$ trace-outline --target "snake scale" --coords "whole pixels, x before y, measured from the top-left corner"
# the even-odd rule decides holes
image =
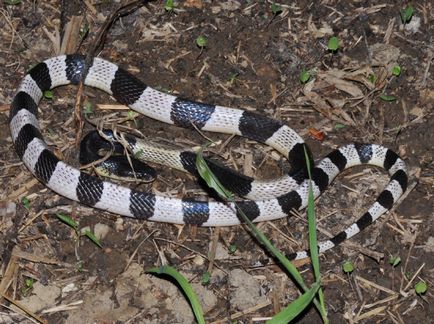
[[[43,138],[37,117],[39,103],[44,91],[63,85],[80,83],[85,65],[85,58],[79,55],[64,55],[45,60],[34,67],[25,75],[13,99],[10,110],[10,126],[12,138],[17,154],[34,176],[56,193],[83,204],[124,216],[144,220],[204,226],[226,226],[239,224],[240,220],[233,204],[216,201],[197,201],[190,199],[171,198],[131,189],[87,174],[57,158]],[[306,146],[298,134],[280,121],[249,111],[190,101],[152,89],[126,71],[111,62],[94,57],[83,84],[103,90],[119,102],[142,114],[163,122],[186,128],[196,128],[202,131],[216,132],[239,135],[269,145],[287,158],[299,171],[306,168],[304,153]],[[319,251],[324,252],[360,232],[392,207],[406,190],[408,179],[405,163],[396,153],[382,146],[374,144],[349,144],[331,152],[312,169],[312,175],[314,196],[318,197],[341,171],[355,165],[368,164],[384,168],[390,175],[390,181],[375,201],[359,219],[334,237],[319,244]],[[261,183],[248,177],[242,178],[241,195],[255,200],[240,200],[237,205],[255,222],[272,220],[289,216],[291,209],[301,210],[307,206],[309,181],[294,174],[285,175],[274,182]],[[175,158],[182,169],[192,169],[193,160],[190,153],[180,152]],[[291,255],[294,260],[307,257],[306,250]]]

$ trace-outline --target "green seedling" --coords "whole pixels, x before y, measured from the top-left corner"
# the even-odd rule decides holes
[[[80,233],[77,222],[74,221],[70,216],[62,214],[63,213],[57,213],[56,216],[61,221],[70,227],[74,230],[78,238],[81,236],[84,236],[91,240],[91,241],[99,247],[102,248],[102,244],[101,243],[91,231],[87,230],[82,233]]]
[[[174,1],[172,0],[166,0],[164,5],[164,9],[168,12],[170,13],[173,12],[174,8]]]
[[[414,8],[410,5],[408,5],[408,6],[400,11],[400,15],[402,23],[405,24],[409,23],[411,20],[414,13]]]
[[[339,48],[339,39],[336,37],[334,36],[329,39],[327,47],[329,51],[333,52],[333,53],[337,51]]]
[[[208,285],[210,282],[211,276],[210,272],[206,271],[202,276],[202,277],[201,281],[202,285]]]
[[[27,294],[33,287],[34,283],[34,279],[32,278],[26,278],[24,283],[25,285],[24,289],[22,289],[22,293],[23,295],[27,295]]]
[[[401,258],[398,256],[390,256],[389,259],[389,263],[392,267],[396,267],[401,261]]]
[[[401,73],[401,67],[399,66],[394,66],[392,69],[392,75],[398,77]]]
[[[396,100],[396,97],[392,95],[381,94],[380,97],[380,99],[387,102],[391,102]]]
[[[301,73],[300,74],[300,82],[303,84],[307,83],[311,78],[311,71],[303,69]]]
[[[235,83],[237,76],[238,78],[239,73],[235,72],[233,72],[229,74],[229,76],[228,81],[230,85],[233,85]]]
[[[274,2],[273,2],[270,7],[273,14],[275,16],[280,15],[278,14],[282,13],[282,7]]]
[[[367,78],[372,84],[375,84],[376,78],[374,74],[369,74]]]
[[[21,199],[21,202],[24,208],[28,210],[30,209],[30,203],[29,199],[25,196]]]
[[[93,113],[93,106],[91,102],[87,101],[85,101],[83,107],[83,114],[84,114],[86,118],[91,114]]]
[[[54,95],[53,91],[51,90],[45,90],[43,94],[44,98],[52,100],[50,99],[53,99]]]
[[[414,286],[415,292],[419,295],[420,295],[424,294],[427,290],[428,287],[427,286],[426,282],[420,281]]]
[[[229,250],[229,254],[234,254],[237,250],[237,246],[233,244],[231,244],[228,249]]]
[[[196,38],[196,42],[197,46],[201,48],[201,49],[205,48],[207,44],[207,40],[205,36],[201,35]]]
[[[79,35],[80,39],[83,39],[88,35],[89,31],[89,24],[86,22],[84,22],[80,27],[79,31]]]
[[[342,264],[342,268],[344,272],[344,273],[351,274],[354,270],[354,266],[352,262],[350,261],[345,261],[343,265]]]

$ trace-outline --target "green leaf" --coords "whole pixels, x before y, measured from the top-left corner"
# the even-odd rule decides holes
[[[201,281],[202,285],[208,285],[210,282],[211,276],[210,272],[206,271],[202,276],[202,280]]]
[[[197,297],[188,281],[175,269],[169,266],[160,266],[162,267],[148,269],[146,272],[155,274],[160,275],[162,274],[167,275],[176,280],[181,287],[184,293],[187,297],[191,305],[197,321],[200,324],[206,324],[203,315],[203,311]]]
[[[25,284],[27,288],[31,289],[33,287],[34,281],[32,278],[28,278],[25,280]]]
[[[132,120],[138,117],[139,114],[135,111],[133,110],[129,110],[127,113],[127,115],[128,119]]]
[[[334,127],[335,130],[339,130],[347,127],[346,126],[346,125],[339,123],[337,123]]]
[[[273,4],[271,4],[271,10],[274,16],[275,14],[275,16],[281,13],[282,11],[282,7],[279,5],[273,2]]]
[[[196,156],[196,167],[198,172],[201,177],[206,183],[208,186],[216,191],[218,195],[224,199],[233,199],[233,194],[224,187],[218,179],[217,179],[209,168],[203,156],[203,150],[201,149]]]
[[[233,244],[232,243],[229,247],[229,254],[234,254],[237,250],[237,246]]]
[[[49,99],[53,99],[54,96],[53,91],[49,90],[45,90],[47,91],[44,91],[43,96],[44,94],[44,98]]]
[[[62,214],[63,213],[56,213],[56,218],[57,216],[60,220],[61,221],[66,224],[72,228],[77,232],[78,232],[78,225],[70,216]]]
[[[339,47],[339,39],[336,37],[334,36],[330,38],[328,42],[328,49],[333,52],[337,51]]]
[[[303,69],[300,75],[300,82],[303,84],[307,83],[310,80],[311,76],[311,72],[308,70]]]
[[[420,281],[414,286],[414,288],[416,293],[420,295],[425,293],[426,292],[428,287],[427,286],[426,282]]]
[[[397,100],[396,99],[396,97],[392,95],[389,95],[384,94],[380,95],[380,98],[381,100],[389,102]]]
[[[85,101],[83,107],[83,112],[86,117],[93,112],[93,106],[91,102],[87,101]]]
[[[312,301],[316,294],[320,286],[320,282],[315,282],[309,290],[308,290],[302,295],[292,302],[270,320],[265,323],[269,324],[273,324],[288,323],[301,313]]]
[[[397,77],[401,74],[401,70],[400,66],[394,66],[392,69],[392,75],[397,76]]]
[[[392,267],[396,267],[401,261],[401,258],[398,256],[390,256],[389,259],[389,264],[393,265],[392,266]]]
[[[312,178],[310,162],[309,155],[305,145],[303,147],[309,181],[308,198],[307,214],[308,218],[308,223],[309,241],[310,253],[312,264],[313,269],[316,282],[321,283],[321,278],[319,257],[317,237],[316,214],[315,216],[314,195],[312,185]],[[323,291],[319,286],[318,293],[318,297],[323,314],[326,314],[326,309],[325,305]]]
[[[89,31],[89,24],[86,22],[84,23],[80,26],[79,33],[79,37],[82,39],[84,39],[87,35]]]
[[[89,230],[85,230],[83,234],[83,235],[87,237],[99,247],[102,248],[102,245],[100,241],[95,235],[94,233]]]
[[[345,274],[346,273],[352,273],[354,270],[354,266],[352,262],[348,261],[346,261],[342,266],[342,268]]]
[[[206,40],[205,36],[201,35],[197,37],[196,41],[197,47],[198,45],[201,49],[202,48],[206,47],[207,43],[207,38]]]
[[[414,13],[414,8],[410,5],[406,7],[406,8],[401,10],[400,13],[402,23],[405,24],[409,23]]]
[[[4,0],[4,2],[3,0],[4,4],[9,5],[17,5],[21,3],[23,1],[21,0]]]
[[[22,196],[21,202],[25,209],[26,208],[28,211],[30,208],[30,202],[28,198],[24,196],[23,198]]]
[[[170,12],[173,11],[174,7],[174,1],[172,0],[166,0],[165,3],[164,7],[166,11]]]
[[[229,76],[228,80],[231,85],[235,83],[236,78],[238,77],[239,73],[235,72],[233,72],[229,74]]]
[[[366,78],[373,84],[375,84],[376,78],[377,77],[373,74],[368,74],[370,75]]]

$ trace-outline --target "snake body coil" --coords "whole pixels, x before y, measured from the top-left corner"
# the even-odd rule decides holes
[[[49,188],[61,195],[84,204],[125,216],[152,221],[205,226],[227,226],[241,223],[233,205],[214,201],[209,202],[170,198],[127,188],[86,174],[58,159],[44,141],[37,118],[38,105],[44,91],[63,85],[80,83],[85,63],[83,56],[67,55],[51,58],[38,64],[23,79],[12,102],[10,112],[10,125],[12,137],[17,153],[29,170]],[[150,88],[118,66],[100,58],[95,57],[83,84],[103,90],[133,110],[160,121],[187,128],[195,127],[204,131],[218,132],[243,136],[271,146],[286,157],[299,170],[305,169],[304,142],[293,130],[279,121],[247,111],[185,100]],[[349,144],[330,153],[312,169],[312,175],[314,195],[318,197],[341,171],[354,165],[367,164],[378,166],[388,170],[391,180],[370,208],[353,224],[330,240],[319,243],[320,252],[327,250],[358,233],[372,223],[393,206],[407,188],[407,175],[405,163],[396,153],[379,145],[371,144]],[[264,195],[264,183],[245,177],[241,194],[259,200],[243,200],[237,204],[254,222],[276,219],[289,216],[291,209],[302,209],[306,207],[309,182],[293,174],[284,176],[271,184]],[[178,162],[187,170],[191,166],[191,161],[180,153]],[[292,257],[298,259],[307,256],[303,250]]]

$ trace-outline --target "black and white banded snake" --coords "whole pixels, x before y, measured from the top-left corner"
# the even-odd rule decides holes
[[[22,81],[12,102],[10,112],[10,126],[12,138],[17,153],[27,167],[39,180],[56,193],[83,204],[124,216],[153,221],[204,226],[226,226],[239,224],[240,220],[236,213],[233,205],[215,201],[196,201],[189,199],[171,198],[131,189],[92,176],[73,167],[58,159],[44,141],[37,118],[38,106],[44,91],[63,85],[80,83],[85,62],[81,55],[65,55],[48,59],[32,68]],[[100,58],[95,57],[83,84],[103,90],[134,110],[159,121],[187,128],[195,127],[199,130],[239,135],[269,145],[287,158],[292,163],[302,168],[305,164],[304,153],[305,144],[297,133],[279,121],[248,111],[190,101],[152,89],[118,66]],[[312,169],[312,175],[314,195],[318,197],[341,171],[355,165],[368,164],[385,168],[391,177],[390,181],[372,205],[357,221],[331,239],[319,244],[319,251],[324,252],[358,233],[372,223],[393,206],[406,189],[408,178],[405,163],[396,153],[378,144],[349,144],[330,153]],[[255,222],[271,220],[289,216],[291,209],[304,209],[307,204],[308,180],[291,178],[288,174],[271,183],[267,194],[261,195],[265,184],[246,177],[241,195],[256,200],[240,200],[237,205]],[[188,170],[188,160],[180,154],[179,163]],[[306,257],[306,251],[301,251],[291,257],[298,259]]]

